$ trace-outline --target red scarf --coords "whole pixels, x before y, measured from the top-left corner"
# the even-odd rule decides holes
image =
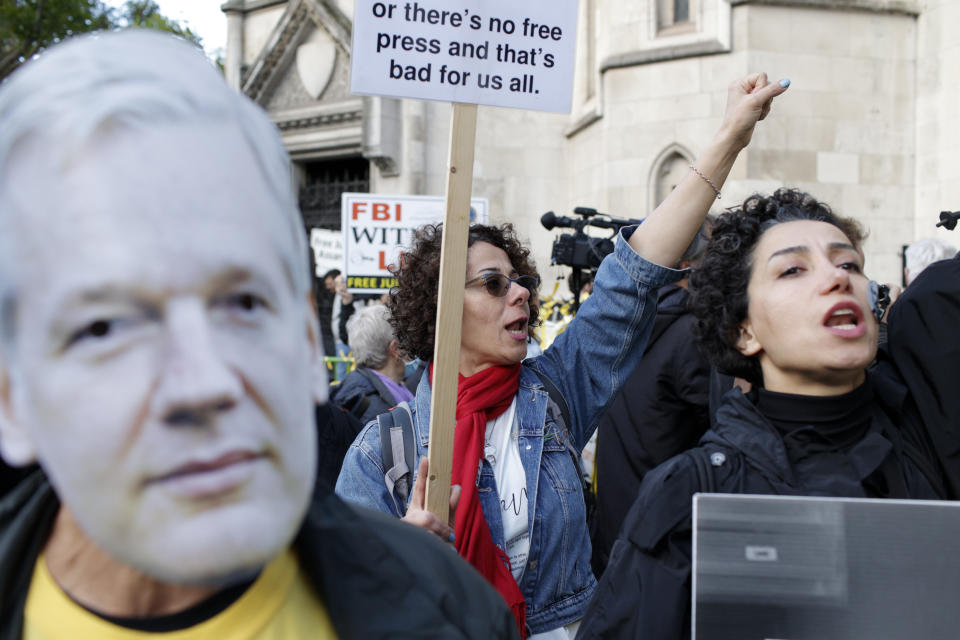
[[[483,457],[487,421],[496,419],[509,408],[518,390],[521,365],[493,366],[468,377],[459,376],[456,410],[456,425],[452,466],[452,483],[461,485],[461,494],[455,520],[455,546],[458,552],[494,586],[510,607],[519,627],[522,638],[526,638],[526,605],[523,595],[512,574],[508,555],[493,543],[488,523],[484,518],[477,490],[478,469]],[[433,381],[433,363],[430,367],[430,380]]]

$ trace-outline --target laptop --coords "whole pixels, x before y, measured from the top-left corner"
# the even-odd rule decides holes
[[[693,500],[692,639],[697,640],[942,640],[960,638],[960,502],[889,500],[713,494],[697,494]]]

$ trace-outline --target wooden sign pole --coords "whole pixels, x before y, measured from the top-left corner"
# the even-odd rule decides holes
[[[445,216],[443,228],[434,354],[428,459],[429,471],[426,488],[425,507],[443,521],[448,520],[458,380],[462,314],[471,200],[477,115],[477,104],[453,103]]]

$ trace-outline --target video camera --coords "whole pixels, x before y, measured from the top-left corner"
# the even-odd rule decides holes
[[[572,228],[574,233],[563,233],[554,241],[551,256],[551,264],[573,267],[572,273],[574,301],[574,312],[578,311],[582,269],[597,269],[605,256],[613,252],[614,248],[613,238],[622,227],[642,223],[639,219],[618,219],[605,214],[601,214],[595,209],[587,207],[576,207],[573,212],[582,219],[557,216],[550,210],[541,217],[541,223],[547,231],[556,228]],[[590,236],[583,231],[586,226],[613,230],[611,236],[606,238]]]
[[[953,212],[947,211],[942,211],[939,217],[940,221],[936,225],[936,227],[943,227],[949,230],[954,230],[957,225],[958,219],[960,219],[960,211]]]
[[[574,229],[574,233],[563,233],[554,241],[551,256],[551,264],[568,266],[578,269],[596,269],[606,255],[612,253],[614,248],[613,237],[622,227],[642,223],[639,219],[619,219],[600,213],[595,209],[587,207],[576,207],[573,212],[583,218],[579,219],[556,215],[553,211],[546,212],[541,218],[541,223],[545,229],[550,230],[558,227]],[[583,231],[586,226],[614,230],[609,238],[589,236]]]

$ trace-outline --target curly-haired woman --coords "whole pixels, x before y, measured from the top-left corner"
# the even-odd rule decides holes
[[[614,251],[597,270],[594,291],[570,326],[542,356],[523,362],[529,328],[536,311],[537,273],[511,227],[473,226],[468,241],[452,481],[462,487],[453,528],[422,509],[430,410],[430,375],[421,380],[413,406],[417,456],[420,461],[409,505],[385,487],[379,430],[370,424],[349,449],[336,491],[348,500],[401,517],[454,542],[457,550],[496,587],[513,609],[521,633],[566,638],[580,620],[595,589],[580,476],[570,450],[581,451],[611,395],[631,373],[642,354],[656,310],[656,288],[683,275],[662,265],[674,265],[697,231],[739,151],[748,144],[757,121],[766,115],[773,98],[786,90],[789,82],[770,84],[760,73],[732,85],[722,128],[689,174],[639,228],[623,230]],[[410,251],[404,255],[389,305],[401,347],[410,354],[430,360],[434,350],[441,229],[429,226],[418,233]],[[557,386],[570,410],[569,437],[557,423],[556,411],[549,411],[543,377]]]
[[[953,334],[960,319],[960,289],[956,275],[904,295],[891,310],[890,343],[877,362],[879,325],[875,286],[863,273],[862,230],[855,221],[835,215],[828,206],[797,190],[782,189],[769,196],[756,195],[718,218],[702,264],[691,276],[691,300],[699,342],[719,370],[748,380],[754,389],[746,395],[737,388],[727,393],[716,415],[716,426],[704,435],[697,450],[671,459],[646,476],[612,553],[610,563],[581,629],[584,637],[682,638],[690,634],[691,496],[702,488],[695,459],[710,460],[716,492],[729,493],[932,499],[956,498],[958,438],[955,433],[956,401],[952,418],[922,416],[917,406],[945,404],[933,400],[917,403],[920,389],[947,399],[960,357],[941,361],[930,355],[930,344],[955,351]],[[933,376],[900,373],[920,352]],[[918,307],[928,315],[922,322]]]

